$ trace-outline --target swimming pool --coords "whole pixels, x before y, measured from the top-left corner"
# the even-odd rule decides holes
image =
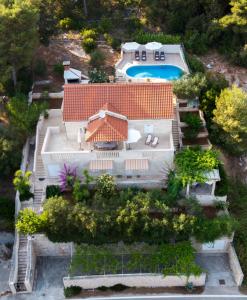
[[[179,67],[171,65],[137,65],[139,66],[134,66],[130,67],[126,70],[126,74],[131,77],[136,78],[154,78],[170,80],[175,80],[180,78],[183,74],[183,72]]]

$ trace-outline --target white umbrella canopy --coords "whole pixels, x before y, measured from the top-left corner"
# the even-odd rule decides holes
[[[152,51],[160,49],[163,45],[161,43],[155,42],[150,42],[146,44],[145,47],[147,50],[151,50]]]
[[[129,129],[128,132],[128,138],[127,143],[135,143],[141,138],[141,134],[138,130],[134,129]]]
[[[141,45],[135,42],[128,42],[122,45],[122,50],[129,51],[134,51],[139,49],[140,46]]]

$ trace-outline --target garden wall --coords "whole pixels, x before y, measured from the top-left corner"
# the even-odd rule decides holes
[[[244,275],[241,268],[237,255],[233,246],[230,244],[228,249],[229,261],[232,272],[233,275],[236,283],[239,287],[241,285],[244,277]]]
[[[153,288],[158,287],[164,287],[185,286],[188,281],[187,280],[186,276],[164,276],[160,274],[132,274],[126,275],[118,274],[120,275],[94,276],[86,276],[64,277],[63,279],[64,287],[75,286],[79,286],[85,289],[93,289],[101,286],[105,286],[109,287],[118,284],[122,284],[131,287],[149,287]],[[192,282],[194,286],[204,286],[205,284],[206,274],[204,273],[197,277],[193,276],[189,276],[189,282]]]
[[[36,256],[71,256],[73,249],[73,243],[54,243],[49,240],[45,235],[41,234],[37,234],[33,236],[33,243]]]

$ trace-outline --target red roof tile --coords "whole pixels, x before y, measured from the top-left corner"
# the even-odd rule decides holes
[[[125,120],[115,117],[107,115],[103,118],[98,118],[93,120],[89,122],[87,129],[86,136],[85,140],[87,141],[85,142],[93,142],[122,141],[126,141],[128,138],[128,124],[127,120]]]
[[[81,121],[86,120],[97,112],[101,108],[108,103],[109,109],[124,115],[129,119],[174,119],[173,108],[173,101],[172,84],[168,83],[147,83],[143,84],[139,83],[130,83],[118,84],[114,83],[115,84],[69,84],[64,86],[63,119],[65,122],[74,121]]]

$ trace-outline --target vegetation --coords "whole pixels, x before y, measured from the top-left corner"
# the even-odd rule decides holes
[[[98,36],[98,34],[96,30],[90,29],[85,29],[81,32],[82,40],[82,46],[84,49],[86,53],[91,53],[95,48],[96,50],[97,45],[96,40]]]
[[[231,181],[228,199],[229,199],[230,203],[229,209],[231,214],[239,221],[239,225],[235,233],[234,242],[234,246],[236,250],[242,269],[244,273],[244,285],[247,284],[246,278],[247,270],[247,238],[246,234],[247,226],[247,185],[242,183],[239,181]]]
[[[220,96],[216,98],[216,109],[213,111],[214,115],[213,121],[217,126],[220,133],[219,139],[219,143],[223,143],[226,147],[230,148],[234,153],[246,153],[247,145],[247,121],[246,117],[247,109],[247,93],[236,86],[232,86],[234,87],[225,89],[221,92]]]
[[[203,150],[199,148],[187,148],[179,152],[178,152],[175,158],[175,164],[177,177],[181,180],[183,186],[197,182],[205,182],[207,178],[205,177],[205,173],[211,171],[219,166],[218,153],[213,150]]]
[[[105,56],[103,52],[97,49],[95,50],[91,53],[90,62],[89,62],[91,66],[91,67],[95,68],[99,68],[98,69],[103,67],[105,63]]]
[[[75,253],[73,256],[70,268],[70,275],[76,275],[108,274],[129,273],[137,273],[141,272],[148,273],[161,273],[165,276],[171,275],[175,275],[179,276],[184,275],[188,278],[192,274],[196,276],[200,275],[202,271],[200,267],[195,264],[195,252],[189,241],[175,244],[162,244],[159,246],[150,246],[146,244],[135,244],[131,245],[121,244],[109,244],[100,246],[78,245]]]
[[[31,188],[30,177],[32,174],[32,172],[28,171],[24,173],[20,170],[19,170],[15,172],[15,177],[13,181],[14,186],[16,191],[20,192],[19,193],[20,201],[30,200],[29,199],[34,196],[33,195],[30,190]]]
[[[95,68],[93,70],[89,71],[89,83],[104,83],[109,82],[108,76],[107,75],[103,70],[99,70]]]
[[[202,89],[205,88],[206,84],[206,80],[205,76],[199,73],[197,73],[193,75],[188,75],[184,76],[180,79],[174,82],[174,86],[173,88],[174,92],[178,98],[191,99],[193,99],[200,96]]]
[[[201,118],[197,115],[191,114],[187,114],[184,119],[184,121],[188,126],[184,134],[185,138],[190,139],[190,140],[196,138],[199,132],[202,127],[202,123]]]
[[[95,189],[90,189],[91,177],[84,171],[84,182],[77,177],[74,182],[72,190],[69,194],[67,190],[60,196],[54,196],[46,200],[43,206],[43,212],[35,218],[33,214],[28,219],[32,233],[36,230],[41,230],[54,242],[62,242],[73,241],[77,243],[86,243],[98,245],[104,244],[106,240],[110,243],[115,243],[121,241],[128,243],[141,242],[145,242],[151,244],[171,243],[187,240],[192,236],[198,237],[201,241],[205,238],[206,242],[211,237],[218,237],[229,234],[235,225],[231,218],[216,217],[212,220],[205,217],[202,210],[196,200],[192,202],[187,199],[181,202],[181,197],[178,196],[182,181],[179,172],[175,177],[171,172],[168,192],[156,189],[149,191],[144,191],[136,189],[129,189],[118,190],[111,175],[106,174],[99,176],[96,180],[96,185]],[[204,166],[203,170],[211,168],[216,159],[213,154],[206,153],[202,155],[194,155],[198,162],[202,162]],[[20,231],[24,230],[25,234],[27,233],[26,221],[23,217],[19,219],[18,227]],[[206,226],[211,228],[211,235],[201,227]],[[42,220],[42,226],[39,228],[36,224]],[[199,176],[198,166],[194,164],[197,169],[196,175]],[[175,184],[170,184],[173,179]],[[174,208],[176,212],[174,215]],[[32,219],[34,223],[32,226]]]
[[[161,33],[153,33],[139,32],[134,36],[134,40],[139,43],[142,44],[144,44],[155,41],[164,44],[178,44],[181,42],[181,38],[177,35],[172,35]]]
[[[79,294],[82,290],[82,288],[78,286],[69,286],[71,287],[64,288],[64,294],[65,298],[67,298],[75,296]]]
[[[0,197],[0,226],[1,230],[13,230],[14,226],[14,220],[15,208],[15,204],[13,200],[5,197]]]

